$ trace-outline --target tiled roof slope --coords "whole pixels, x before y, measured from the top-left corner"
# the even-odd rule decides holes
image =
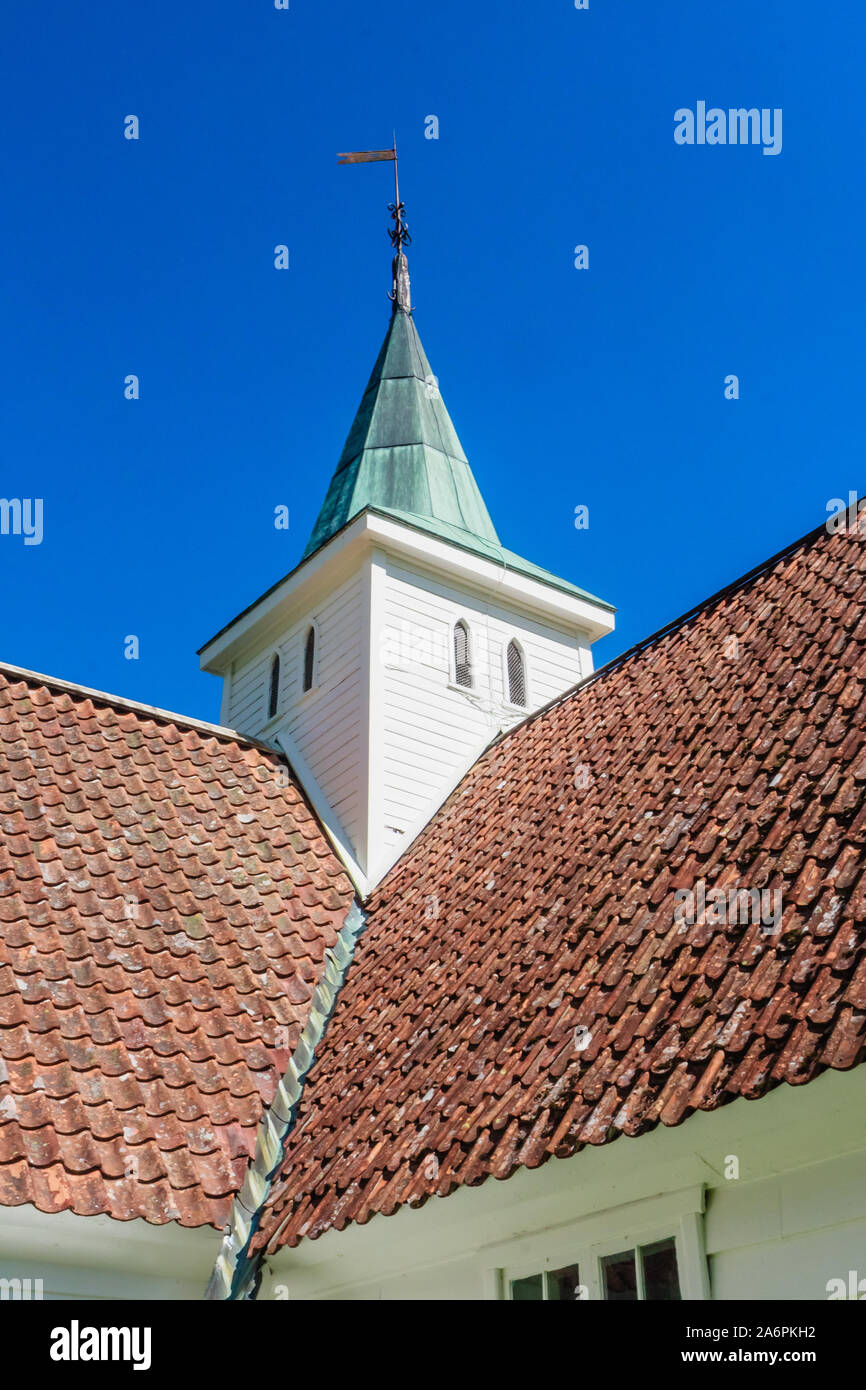
[[[104,700],[81,697],[0,671],[0,1205],[31,1203],[40,1209],[221,1227],[254,1148],[256,1126],[299,1037],[328,946],[333,945],[354,893],[313,815],[274,752],[230,737],[219,737]]]
[[[862,860],[866,834],[866,539],[820,531],[758,574],[512,731],[489,749],[369,901],[367,926],[309,1079],[258,1241],[270,1249],[471,1185],[657,1125],[677,1125],[692,1113],[862,1062],[866,1043],[866,882]],[[784,909],[778,935],[757,926],[675,922],[673,894],[702,880],[710,887],[782,888]]]

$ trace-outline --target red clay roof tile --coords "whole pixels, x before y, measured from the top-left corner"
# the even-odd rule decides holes
[[[254,1248],[273,1248],[495,1176],[625,1134],[635,1135],[742,1096],[756,1098],[783,1081],[800,1086],[828,1067],[851,1068],[866,1054],[866,787],[866,616],[866,534],[829,536],[823,529],[494,743],[369,899],[366,926],[308,1081]],[[674,890],[697,887],[782,891],[782,917],[772,934],[752,920],[680,922],[674,915]]]
[[[266,749],[53,688],[0,670],[0,1203],[193,1225],[223,1225],[255,1144],[255,1129],[303,1025],[314,986],[354,896],[350,882],[297,788],[280,786],[285,767]]]

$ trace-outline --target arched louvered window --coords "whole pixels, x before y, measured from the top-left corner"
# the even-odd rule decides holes
[[[525,665],[523,653],[518,643],[513,639],[508,644],[506,658],[508,689],[508,696],[511,704],[522,707],[527,705]]]
[[[462,618],[455,625],[453,634],[454,640],[454,667],[455,683],[460,686],[471,688],[473,683],[469,627]]]
[[[280,659],[278,654],[274,654],[271,662],[268,705],[268,719],[273,718],[277,712],[279,696],[280,674]]]
[[[314,681],[316,653],[315,649],[316,639],[315,627],[311,625],[307,630],[304,648],[303,681],[302,687],[304,692],[312,689]]]

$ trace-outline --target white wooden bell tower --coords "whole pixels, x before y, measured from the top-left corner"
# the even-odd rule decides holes
[[[373,886],[419,831],[497,732],[560,695],[592,670],[591,643],[614,628],[613,608],[502,547],[432,374],[410,311],[407,258],[396,256],[394,306],[389,329],[300,565],[202,648],[201,667],[224,678],[222,722],[240,733],[272,743],[282,750],[363,893]]]

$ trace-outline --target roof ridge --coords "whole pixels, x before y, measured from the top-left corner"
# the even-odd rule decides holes
[[[500,731],[490,742],[478,761],[492,748],[552,709],[562,704],[583,689],[609,674],[664,638],[671,635],[696,617],[711,610],[716,604],[745,588],[798,550],[812,545],[823,535],[831,536],[825,521],[723,587],[595,670],[508,729]]]
[[[352,468],[367,449],[372,429],[374,415],[383,387],[384,377],[381,372],[375,373],[379,362],[378,357],[353,420],[353,425],[360,416],[368,393],[373,385],[369,415],[363,429],[363,436],[355,453],[345,464],[342,460],[342,454],[338,462],[334,477]],[[385,361],[393,323],[393,314],[379,356]],[[358,479],[356,475],[350,494],[352,501],[358,485]],[[343,449],[344,454],[351,435],[351,427]]]
[[[39,684],[50,690],[57,690],[98,701],[107,705],[147,715],[156,720],[198,730],[251,747],[256,747],[275,754],[283,761],[285,757],[278,748],[261,740],[244,735],[236,730],[113,694],[0,661],[0,673],[22,679],[32,684]]]

